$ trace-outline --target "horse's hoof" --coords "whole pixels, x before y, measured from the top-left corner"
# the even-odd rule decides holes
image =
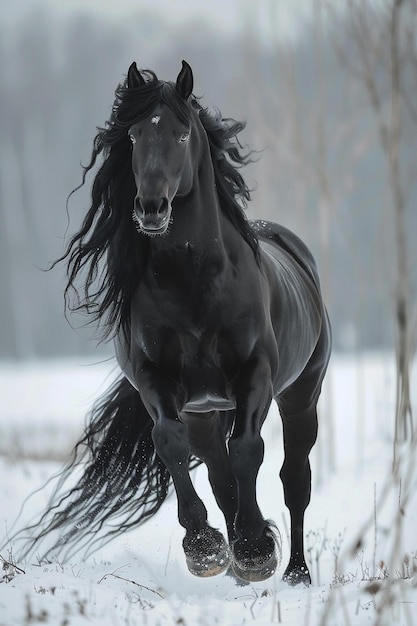
[[[240,579],[247,582],[258,582],[263,581],[271,577],[275,572],[279,565],[276,554],[275,553],[265,560],[256,562],[255,560],[241,561],[234,560],[232,565],[235,575]]]
[[[290,563],[284,573],[282,580],[291,586],[295,586],[301,584],[308,586],[311,584],[311,579],[309,571],[305,563],[297,565],[293,565]]]
[[[194,533],[187,533],[183,541],[183,546],[186,558],[186,563],[189,570],[193,575],[200,577],[209,577],[217,575],[228,569],[231,559],[230,549],[222,534],[216,530],[209,527]]]
[[[273,575],[280,565],[282,556],[280,535],[278,529],[274,534],[269,528],[257,542],[238,540],[233,544],[233,558],[232,567],[236,577],[248,582],[259,582],[268,579]]]

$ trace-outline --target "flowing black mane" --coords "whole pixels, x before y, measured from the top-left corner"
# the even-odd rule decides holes
[[[133,227],[129,208],[133,205],[136,190],[131,165],[131,147],[127,130],[135,123],[147,117],[159,103],[167,104],[182,122],[189,123],[192,110],[197,111],[208,138],[221,209],[252,249],[258,260],[258,240],[243,211],[251,194],[238,169],[250,160],[250,154],[244,152],[236,136],[246,125],[231,119],[223,119],[219,111],[212,111],[202,107],[194,95],[187,102],[177,94],[174,83],[159,81],[152,71],[143,71],[144,84],[135,88],[128,87],[126,79],[117,89],[110,119],[98,132],[95,138],[90,162],[84,169],[81,187],[85,182],[88,172],[94,168],[100,155],[103,161],[93,181],[91,205],[80,229],[70,240],[65,253],[56,262],[67,260],[68,281],[65,293],[66,308],[85,311],[90,314],[90,321],[97,321],[103,330],[104,338],[112,337],[119,329],[127,331],[129,327],[131,298],[140,278],[148,249],[149,239]],[[75,306],[69,307],[69,293],[75,294]],[[82,287],[80,291],[76,283],[82,273]]]

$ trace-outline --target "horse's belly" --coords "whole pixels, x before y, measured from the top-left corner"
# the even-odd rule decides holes
[[[187,366],[182,369],[181,376],[181,382],[187,393],[187,397],[184,410],[197,413],[201,413],[216,410],[229,410],[235,407],[230,384],[221,368],[217,367],[213,365],[209,366],[203,364],[197,365],[195,366]]]
[[[184,411],[194,413],[205,413],[216,410],[221,411],[227,411],[235,408],[235,405],[233,401],[227,398],[222,397],[214,393],[206,392],[206,393],[195,396],[188,401],[184,407]]]

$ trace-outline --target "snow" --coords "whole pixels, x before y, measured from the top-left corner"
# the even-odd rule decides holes
[[[259,499],[264,515],[278,523],[283,539],[283,563],[275,576],[264,582],[240,586],[227,575],[201,580],[188,573],[181,547],[183,532],[177,521],[175,497],[171,497],[151,521],[107,545],[88,559],[40,566],[35,562],[4,566],[0,578],[0,626],[18,626],[41,623],[64,626],[206,625],[275,624],[319,626],[379,624],[401,626],[417,624],[417,490],[416,445],[410,455],[405,446],[398,476],[392,474],[392,451],[395,384],[393,359],[385,354],[333,356],[320,407],[320,437],[311,456],[313,476],[312,501],[306,513],[306,553],[313,581],[312,587],[289,587],[280,580],[289,555],[288,534],[289,520],[278,475],[283,458],[281,427],[276,406],[272,407],[263,431],[267,452],[259,477]],[[55,474],[84,427],[85,415],[94,400],[103,393],[116,374],[113,361],[94,364],[79,360],[0,364],[0,536],[9,535],[24,500]],[[199,468],[195,477],[196,486],[210,512],[210,523],[224,530],[224,524],[209,487],[204,468]],[[39,490],[25,503],[19,525],[31,519],[45,509],[49,489]],[[10,541],[0,552],[3,561],[14,562]],[[415,371],[412,388],[417,388]]]

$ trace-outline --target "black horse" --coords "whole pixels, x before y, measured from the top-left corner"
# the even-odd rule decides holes
[[[310,498],[311,476],[308,455],[317,438],[317,404],[330,353],[330,327],[321,295],[315,262],[305,245],[290,230],[266,221],[247,221],[243,209],[250,195],[238,169],[248,161],[236,137],[244,125],[204,109],[193,95],[193,75],[185,61],[175,83],[159,81],[154,73],[130,66],[126,81],[118,87],[110,121],[96,136],[91,160],[84,171],[83,182],[101,154],[103,161],[93,182],[91,206],[79,232],[73,236],[63,257],[69,263],[66,296],[75,291],[77,308],[84,308],[115,339],[116,353],[123,375],[95,411],[77,450],[84,449],[84,471],[79,483],[53,503],[37,529],[36,544],[54,529],[62,534],[53,549],[84,545],[91,549],[110,515],[115,520],[106,537],[138,524],[158,510],[166,497],[171,478],[177,495],[179,521],[186,531],[183,546],[189,571],[198,576],[211,576],[230,568],[238,578],[251,581],[269,578],[279,565],[281,545],[273,525],[265,520],[256,501],[256,480],[265,453],[261,430],[273,398],[278,404],[283,423],[285,458],[280,474],[291,519],[291,556],[283,578],[292,584],[311,582],[303,551],[303,517]],[[207,465],[210,484],[227,526],[227,540],[208,524],[207,511],[190,478],[190,469],[202,460]],[[67,477],[79,459],[79,454],[65,471]],[[82,289],[77,291],[76,280],[82,278]]]

